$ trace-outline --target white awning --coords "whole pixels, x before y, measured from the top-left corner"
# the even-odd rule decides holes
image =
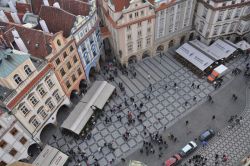
[[[86,124],[89,119],[92,115],[93,111],[91,107],[94,106],[99,107],[97,108],[102,109],[109,98],[112,94],[115,89],[115,87],[105,81],[96,81],[87,92],[85,95],[76,106],[65,121],[63,123],[61,127],[69,130],[79,135],[81,131]]]
[[[239,48],[244,51],[247,50],[249,50],[250,48],[250,44],[244,40],[241,41],[236,44],[238,47]]]
[[[220,57],[220,59],[229,57],[229,56],[233,54],[237,49],[231,45],[220,39],[216,40],[213,44],[209,46],[209,53],[212,53]]]
[[[42,151],[37,157],[33,163],[32,164],[32,165],[37,166],[63,166],[66,162],[68,160],[68,156],[57,149],[48,145],[46,145]]]
[[[192,46],[190,44],[186,43],[184,44],[176,50],[177,53],[194,65],[198,68],[203,71],[213,63],[214,61],[208,57],[203,53]]]

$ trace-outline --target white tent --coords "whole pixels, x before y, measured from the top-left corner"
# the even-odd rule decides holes
[[[213,44],[209,46],[209,53],[214,53],[212,54],[216,55],[220,57],[220,59],[225,58],[227,58],[234,53],[237,49],[231,45],[220,39],[216,40]]]
[[[79,135],[81,131],[88,121],[94,112],[92,108],[90,108],[94,106],[100,109],[102,109],[109,98],[112,94],[115,89],[115,87],[105,81],[96,81],[91,87],[88,91],[86,95],[83,97],[73,110],[68,117],[63,123],[61,127],[69,130]]]
[[[208,57],[203,53],[189,44],[190,43],[186,43],[184,44],[176,50],[177,53],[184,58],[194,65],[202,71],[203,71],[208,67],[215,61],[213,60]]]
[[[246,50],[250,50],[250,44],[244,40],[241,41],[236,44],[238,47],[239,48],[244,51]]]

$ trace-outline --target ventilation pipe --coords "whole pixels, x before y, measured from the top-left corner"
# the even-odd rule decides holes
[[[20,51],[21,50],[23,52],[28,53],[27,47],[25,45],[23,41],[20,37],[17,31],[15,29],[13,30],[12,31],[12,35],[14,36],[14,40],[17,45]]]
[[[0,10],[0,20],[4,22],[9,22],[9,21],[3,10]]]
[[[17,12],[16,8],[12,1],[9,1],[8,4],[9,6],[11,11],[13,12]]]
[[[48,0],[43,0],[43,4],[46,6],[50,6]]]
[[[55,2],[53,5],[53,7],[60,8],[60,6],[58,2]]]
[[[41,19],[39,22],[41,26],[43,31],[49,33],[49,31],[45,21]]]
[[[20,18],[18,16],[16,12],[11,12],[11,16],[15,23],[20,24],[21,24]]]

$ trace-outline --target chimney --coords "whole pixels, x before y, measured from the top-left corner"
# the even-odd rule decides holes
[[[43,4],[46,6],[50,6],[48,0],[43,0]]]
[[[53,7],[58,8],[60,8],[60,6],[58,2],[55,2],[53,5]]]
[[[4,22],[9,22],[9,21],[3,10],[0,10],[0,20]]]
[[[23,41],[20,37],[17,31],[15,29],[13,30],[12,31],[12,35],[14,36],[14,40],[18,47],[20,51],[27,53],[28,53],[28,51]]]
[[[8,4],[9,6],[11,11],[13,12],[17,12],[16,8],[12,1],[9,1]]]
[[[11,16],[15,23],[20,24],[21,24],[21,22],[16,12],[11,12]]]
[[[43,31],[49,33],[49,31],[45,21],[41,19],[39,22],[41,26]]]

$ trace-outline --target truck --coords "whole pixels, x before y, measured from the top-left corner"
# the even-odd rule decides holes
[[[210,75],[208,77],[208,82],[212,82],[211,83],[215,81],[217,79],[223,76],[227,73],[228,69],[227,67],[222,64],[218,66],[219,67],[214,68]]]

